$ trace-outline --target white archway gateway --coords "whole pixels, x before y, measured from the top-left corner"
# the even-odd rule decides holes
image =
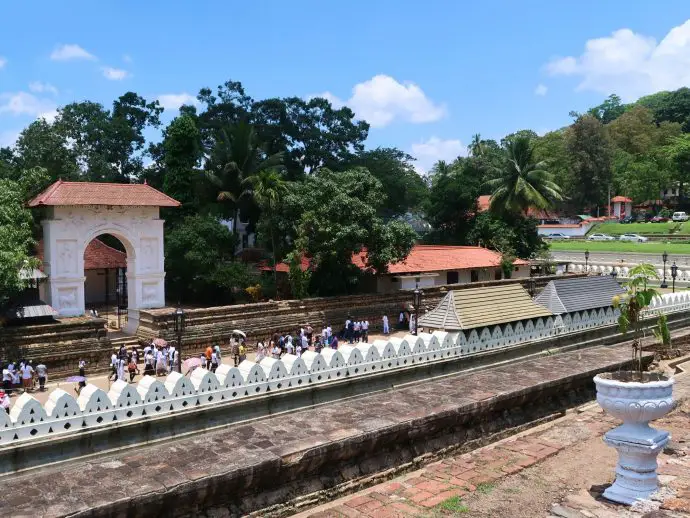
[[[48,277],[46,300],[61,316],[79,316],[85,313],[84,282],[84,250],[93,239],[104,234],[111,234],[121,241],[127,252],[128,331],[134,332],[138,324],[138,309],[165,307],[163,221],[159,216],[159,207],[178,207],[180,203],[146,184],[121,184],[78,182],[64,182],[59,180],[29,202],[29,207],[46,207],[46,213],[43,222],[44,259],[43,268]]]

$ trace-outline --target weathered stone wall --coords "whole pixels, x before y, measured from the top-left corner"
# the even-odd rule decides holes
[[[86,318],[70,318],[46,324],[0,328],[0,361],[24,359],[31,360],[34,365],[44,363],[49,368],[49,377],[59,377],[77,373],[79,359],[86,359],[89,373],[104,370],[108,364],[112,346],[110,341],[105,335],[104,329],[105,319]]]

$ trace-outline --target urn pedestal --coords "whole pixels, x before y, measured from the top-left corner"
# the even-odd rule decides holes
[[[613,485],[604,492],[604,497],[615,502],[630,505],[639,499],[645,499],[658,488],[657,470],[657,456],[670,439],[669,433],[649,426],[649,421],[660,418],[671,410],[673,405],[672,392],[674,379],[650,373],[643,373],[642,381],[626,381],[634,378],[633,373],[621,372],[598,375],[594,378],[597,390],[597,402],[606,412],[623,421],[623,424],[605,434],[604,442],[618,451],[619,458],[616,468],[616,479]]]

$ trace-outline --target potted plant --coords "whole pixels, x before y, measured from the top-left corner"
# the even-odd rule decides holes
[[[627,292],[622,298],[614,297],[613,305],[620,310],[619,327],[624,334],[632,330],[633,370],[604,373],[595,376],[598,403],[605,411],[623,421],[623,424],[605,434],[604,442],[617,449],[619,456],[614,484],[605,490],[604,495],[607,499],[629,505],[640,499],[645,499],[658,488],[656,457],[669,440],[669,433],[649,427],[649,421],[660,418],[671,410],[673,402],[672,397],[673,378],[662,374],[642,372],[642,332],[644,311],[659,292],[648,284],[651,280],[660,278],[651,264],[640,264],[630,270],[629,279],[624,285]]]

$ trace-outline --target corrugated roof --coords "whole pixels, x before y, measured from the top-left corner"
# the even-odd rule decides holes
[[[559,314],[611,306],[613,297],[626,293],[614,278],[606,275],[593,276],[554,280],[549,282],[542,292],[535,298],[535,302],[550,310],[555,314]]]
[[[435,309],[420,318],[419,322],[421,326],[438,329],[453,330],[463,330],[489,326],[534,318],[551,316],[553,314],[545,308],[533,302],[526,290],[519,284],[512,285],[454,290],[449,292]]]
[[[58,315],[58,312],[49,305],[41,301],[35,301],[30,303],[22,304],[13,307],[6,313],[6,317],[11,320],[17,320],[30,318],[53,317]]]
[[[59,180],[47,188],[28,203],[28,207],[47,206],[107,205],[134,206],[178,207],[180,203],[163,193],[146,184],[126,184],[83,182],[67,182]]]

